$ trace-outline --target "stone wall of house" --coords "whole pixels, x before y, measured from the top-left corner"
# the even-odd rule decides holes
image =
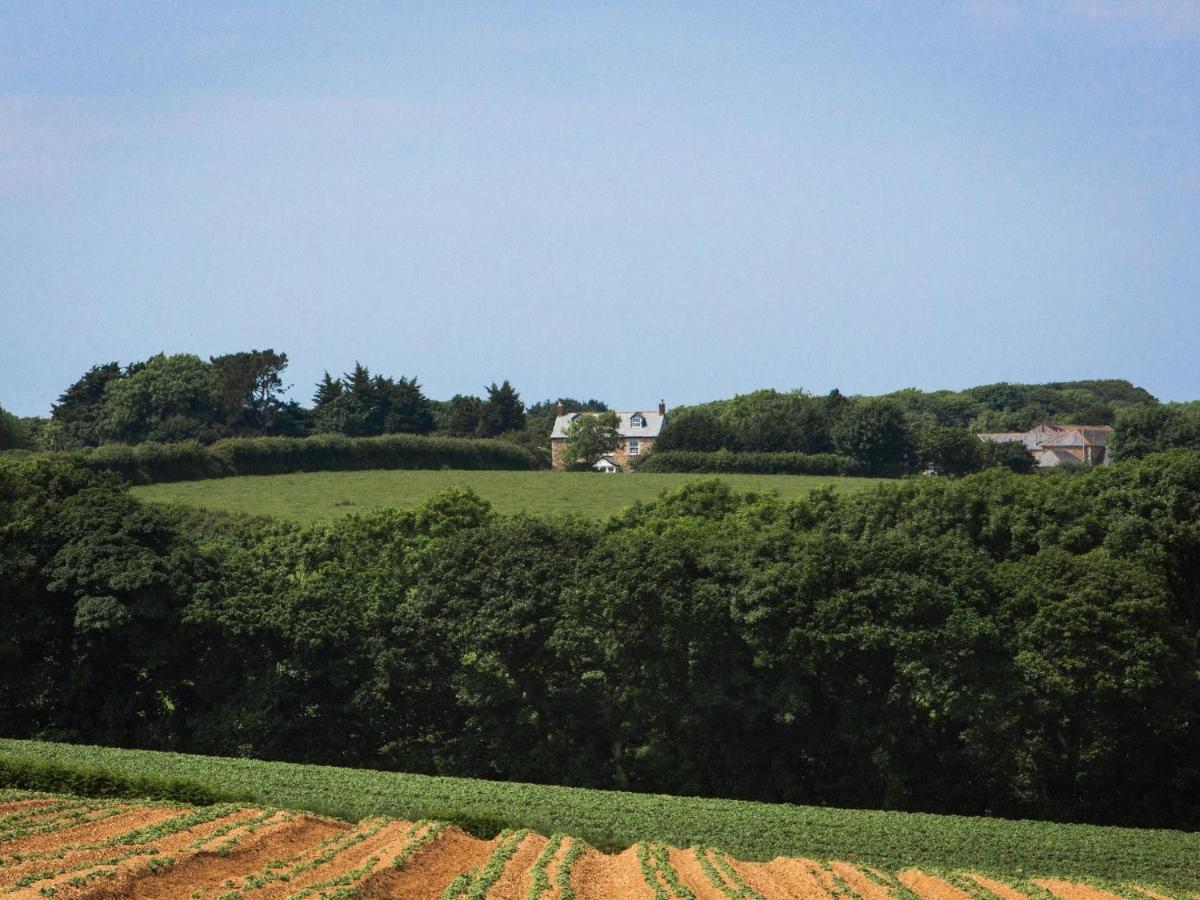
[[[563,454],[563,449],[565,445],[565,439],[551,439],[551,446],[552,468],[560,470],[564,469],[568,466]],[[629,457],[627,439],[623,439],[621,444],[609,455],[623,471],[629,471]],[[639,444],[639,451],[638,456],[644,455],[651,450],[655,442],[656,438],[638,438]]]

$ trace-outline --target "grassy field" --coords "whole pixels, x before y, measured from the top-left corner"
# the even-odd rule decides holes
[[[596,518],[608,517],[636,500],[648,500],[697,479],[718,477],[740,492],[776,493],[787,499],[803,496],[814,489],[829,486],[838,491],[860,490],[879,481],[858,478],[805,476],[651,474],[617,475],[547,471],[373,470],[345,472],[319,472],[264,476],[251,476],[156,484],[133,488],[135,495],[149,502],[182,503],[214,510],[280,517],[312,522],[380,507],[412,508],[420,504],[430,496],[449,487],[468,487],[490,502],[498,512],[543,515],[573,513]]]
[[[610,851],[650,839],[685,848],[697,844],[724,848],[739,858],[765,860],[778,855],[838,859],[894,869],[912,865],[932,870],[969,869],[1019,879],[1035,876],[1075,877],[1110,884],[1132,881],[1168,887],[1177,896],[1200,893],[1200,834],[966,817],[823,808],[603,791],[164,753],[0,739],[0,757],[35,758],[72,766],[95,767],[129,776],[187,779],[258,804],[330,814],[353,820],[380,815],[411,819],[426,818],[463,823],[495,822],[496,826],[527,828],[545,835],[568,832]]]

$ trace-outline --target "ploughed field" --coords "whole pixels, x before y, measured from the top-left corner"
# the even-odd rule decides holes
[[[847,861],[786,857],[748,863],[712,847],[675,848],[659,843],[640,843],[616,854],[605,854],[568,835],[542,836],[525,830],[508,830],[487,841],[438,822],[372,817],[354,824],[310,814],[228,804],[202,807],[112,799],[90,799],[0,791],[0,893],[16,897],[163,898],[447,898],[451,900],[555,900],[617,898],[700,900],[795,898],[806,900],[879,900],[916,897],[931,900],[1022,899],[1107,900],[1172,896],[1159,886],[1060,880],[1035,872],[1021,878],[995,878],[970,870],[933,871],[904,867],[891,871]]]
[[[799,498],[818,488],[830,487],[838,491],[860,490],[880,481],[864,478],[779,475],[711,475],[644,473],[612,475],[547,471],[393,470],[297,473],[265,476],[247,476],[135,486],[132,493],[149,502],[181,503],[214,510],[314,522],[381,507],[414,508],[442,489],[470,488],[504,514],[523,513],[534,515],[576,514],[596,518],[606,517],[639,500],[652,500],[664,491],[673,491],[693,480],[719,478],[739,492],[777,493],[785,499]]]
[[[542,835],[566,834],[606,851],[623,851],[644,841],[677,847],[718,847],[740,860],[771,861],[779,857],[845,861],[895,876],[910,868],[932,873],[981,872],[1041,900],[1051,896],[1029,879],[1048,877],[1096,885],[1137,898],[1121,886],[1135,883],[1174,897],[1200,898],[1200,833],[1021,820],[805,806],[598,790],[246,759],[0,739],[0,783],[14,788],[132,797],[214,798],[244,807],[306,810],[322,820],[364,821],[384,817],[393,820],[455,822],[474,834],[493,835],[502,829],[527,829]],[[957,886],[975,898],[990,896],[955,876]],[[10,854],[0,843],[0,858]]]

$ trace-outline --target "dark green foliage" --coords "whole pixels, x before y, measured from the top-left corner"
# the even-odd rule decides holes
[[[557,404],[561,402],[566,412],[606,412],[611,410],[607,404],[593,398],[583,401],[574,398],[564,397],[557,401],[548,399],[542,400],[529,406],[526,412],[529,417],[539,419],[547,417],[552,421],[556,414]]]
[[[33,439],[26,425],[18,418],[0,407],[0,451],[19,449],[30,449],[33,443]]]
[[[281,376],[288,363],[287,355],[269,349],[235,353],[209,358],[219,376],[221,384],[220,412],[226,425],[236,433],[287,433],[287,426],[280,429],[287,405],[279,396],[285,390]]]
[[[782,452],[762,453],[750,452],[736,453],[725,450],[711,452],[664,450],[657,450],[638,459],[635,469],[640,472],[718,473],[815,475],[863,475],[863,466],[852,459],[834,454],[811,454]]]
[[[621,442],[619,431],[619,417],[613,412],[578,415],[565,429],[565,442],[562,453],[564,458],[570,465],[585,469],[599,460],[602,456],[615,450]]]
[[[65,793],[79,796],[133,798],[180,802],[195,805],[208,805],[248,798],[244,795],[236,796],[191,779],[143,774],[131,775],[95,766],[69,765],[49,760],[0,754],[0,787],[54,793]]]
[[[477,435],[484,412],[484,401],[477,397],[465,395],[455,395],[442,406],[439,429],[452,436],[461,437],[473,437]]]
[[[711,404],[705,406],[675,409],[670,413],[669,427],[665,428],[655,447],[655,452],[670,451],[712,452],[724,449],[731,449],[736,442],[735,438],[736,426],[725,423]]]
[[[1200,768],[1200,452],[1176,451],[1109,467],[1024,478],[999,468],[955,479],[909,478],[843,497],[823,490],[798,501],[735,493],[720,481],[702,481],[603,522],[498,517],[470,492],[443,493],[412,512],[384,511],[308,527],[142,508],[110,477],[43,456],[0,460],[0,733],[408,771],[801,803],[1196,828]]]
[[[479,437],[494,437],[506,432],[519,431],[525,427],[526,419],[525,408],[518,393],[507,379],[498,387],[494,382],[487,388],[487,397],[483,404],[477,433]]]
[[[0,740],[0,754],[36,757],[72,766],[97,767],[125,775],[183,779],[251,798],[258,805],[305,810],[357,820],[380,815],[451,822],[485,839],[505,829],[526,828],[548,835],[568,833],[575,838],[556,879],[560,889],[570,885],[570,866],[588,843],[608,853],[650,840],[677,846],[718,846],[742,859],[768,860],[778,855],[850,860],[889,869],[970,870],[1020,879],[1037,874],[1163,886],[1190,897],[1200,888],[1195,861],[1200,855],[1200,834],[1162,831],[777,804],[591,790],[557,786],[426,776],[367,770],[85,746]]]
[[[397,380],[378,375],[372,376],[366,366],[356,362],[354,370],[344,375],[336,389],[331,385],[328,373],[318,386],[315,398],[318,402],[313,411],[314,430],[323,433],[336,433],[356,437],[403,433],[412,434],[426,434],[434,429],[433,406],[424,395],[415,377],[411,379],[402,377]]]
[[[1023,443],[1010,441],[1000,442],[981,442],[978,452],[981,469],[996,466],[1002,467],[1016,473],[1027,473],[1033,471],[1036,467],[1036,462]]]
[[[536,468],[537,462],[527,451],[507,442],[406,435],[391,435],[369,438],[351,438],[338,435],[318,435],[305,438],[274,437],[225,439],[205,446],[195,442],[112,445],[61,455],[89,469],[115,472],[135,485],[242,475],[263,475],[307,471],[341,471],[375,469],[423,469],[438,468],[516,470]]]
[[[1024,430],[1047,420],[1079,424],[1112,424],[1116,411],[1123,407],[1155,405],[1158,401],[1148,392],[1123,380],[1109,379],[1030,385],[1007,383],[979,386],[959,392],[937,392],[925,395],[941,414],[939,422],[952,425],[962,424],[979,431],[1005,431]]]
[[[971,435],[983,431],[1020,431],[1048,421],[1072,424],[1117,424],[1118,436],[1128,422],[1135,427],[1142,412],[1159,423],[1157,402],[1149,393],[1124,381],[1112,380],[1026,385],[1001,383],[954,392],[908,389],[877,397],[846,397],[836,390],[821,398],[798,391],[783,393],[767,390],[671,411],[669,425],[656,445],[656,451],[728,451],[740,453],[786,452],[820,454],[837,450],[879,474],[929,469],[946,474],[961,474],[997,465],[1023,472],[1033,467],[1009,448],[993,449],[973,445]],[[1200,447],[1200,428],[1154,427],[1149,439],[1129,445],[1128,457],[1178,446]]]
[[[884,398],[867,398],[855,402],[847,407],[831,430],[834,445],[838,452],[856,460],[868,471],[874,473],[896,473],[908,467],[914,455],[914,436],[900,404],[893,400]]]
[[[1200,450],[1200,401],[1151,407],[1133,407],[1121,409],[1116,418],[1113,450],[1119,459],[1136,459],[1169,448],[1183,448]]]
[[[80,379],[65,390],[53,407],[52,416],[54,427],[52,449],[70,449],[83,446],[93,446],[100,441],[99,426],[108,384],[122,377],[121,367],[116,361],[91,367]]]
[[[97,436],[102,441],[137,443],[145,441],[169,442],[192,439],[206,441],[216,437],[221,408],[222,379],[216,368],[193,355],[185,354],[170,356],[159,354],[122,378],[109,381],[105,386],[103,405],[96,427]]]
[[[464,395],[457,395],[442,405],[439,417],[439,429],[453,436],[489,438],[505,435],[510,441],[513,435],[521,434],[526,427],[526,411],[518,393],[506,379],[501,385],[492,384],[486,388],[487,399]],[[542,442],[540,435],[537,441]]]

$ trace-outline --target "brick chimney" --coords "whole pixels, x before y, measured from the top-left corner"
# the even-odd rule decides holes
[[[557,401],[556,410],[556,416],[564,416],[564,406],[561,399]]]
[[[660,399],[658,410],[660,416],[665,416],[666,412],[666,406],[664,400]]]

